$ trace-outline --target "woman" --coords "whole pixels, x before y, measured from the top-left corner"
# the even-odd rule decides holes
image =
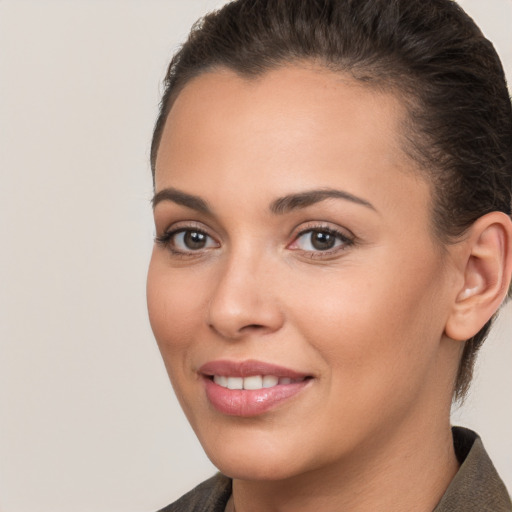
[[[475,356],[508,289],[512,268],[512,111],[501,64],[490,43],[458,6],[447,0],[238,0],[200,21],[171,63],[151,151],[155,190],[153,203],[157,236],[148,276],[148,304],[151,323],[176,394],[206,453],[221,473],[164,510],[253,511],[395,511],[512,510],[511,502],[476,433],[450,427],[450,404],[467,393]]]

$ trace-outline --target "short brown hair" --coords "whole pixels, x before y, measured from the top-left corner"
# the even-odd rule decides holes
[[[196,75],[218,68],[227,68],[247,77],[260,75],[268,70],[296,61],[312,60],[333,70],[349,73],[356,79],[371,86],[387,87],[401,94],[409,110],[409,121],[414,129],[407,132],[405,149],[421,166],[433,185],[433,226],[438,237],[445,243],[455,240],[481,216],[492,211],[511,213],[512,176],[512,107],[501,63],[493,47],[468,15],[453,0],[236,0],[199,20],[193,27],[188,39],[171,61],[165,80],[165,88],[152,140],[151,164],[154,177],[156,156],[166,119],[174,100],[184,86]],[[463,398],[469,387],[476,355],[491,326],[492,318],[475,336],[466,341],[455,384],[455,398]]]

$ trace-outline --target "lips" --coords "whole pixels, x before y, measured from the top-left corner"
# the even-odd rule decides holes
[[[253,360],[238,362],[220,360],[206,363],[198,370],[204,379],[207,398],[213,407],[223,414],[234,416],[248,417],[262,414],[274,408],[293,397],[308,385],[311,380],[311,376],[280,366]]]

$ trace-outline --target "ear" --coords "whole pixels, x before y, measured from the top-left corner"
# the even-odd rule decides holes
[[[452,339],[464,341],[477,334],[498,309],[507,294],[512,272],[512,222],[509,216],[501,212],[491,212],[478,219],[471,227],[462,243],[464,248],[459,254],[461,259],[461,267],[463,271],[463,286],[459,288],[445,327],[445,334]]]

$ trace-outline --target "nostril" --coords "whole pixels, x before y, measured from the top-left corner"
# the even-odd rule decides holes
[[[254,333],[263,333],[267,331],[268,329],[269,328],[264,325],[258,324],[248,324],[239,329],[239,335]]]

